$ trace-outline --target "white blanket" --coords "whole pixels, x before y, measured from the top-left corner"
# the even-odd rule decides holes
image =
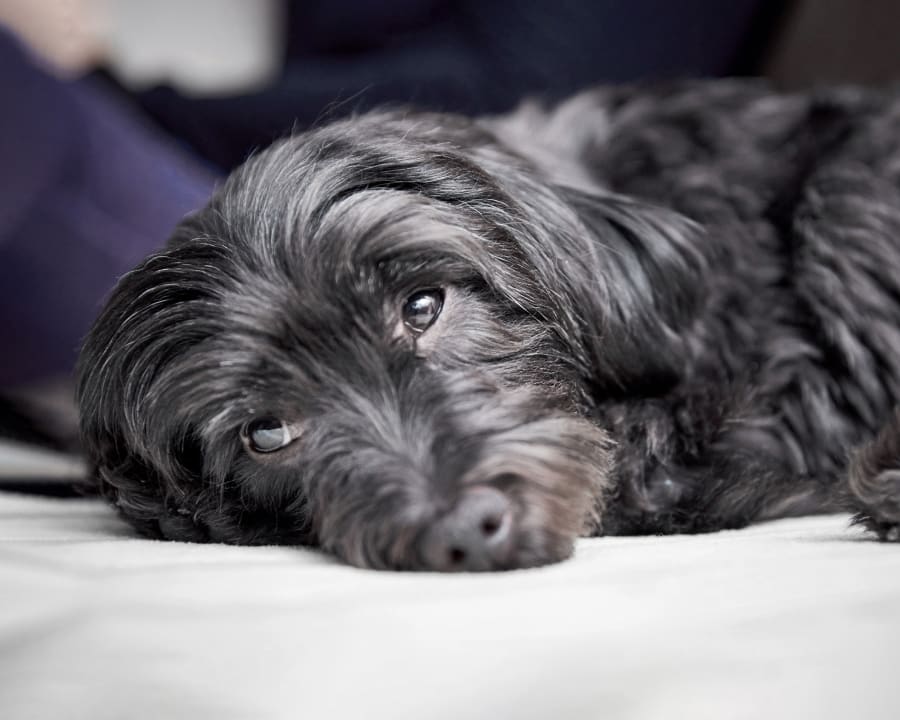
[[[574,560],[544,569],[480,575],[394,574],[351,569],[311,550],[169,543],[138,539],[101,502],[47,499],[0,493],[0,718],[71,720],[203,718],[359,718],[422,719],[693,718],[900,718],[900,548],[867,540],[842,517],[802,519],[703,536],[592,539],[579,542]]]

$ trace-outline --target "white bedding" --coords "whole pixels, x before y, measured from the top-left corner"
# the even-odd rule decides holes
[[[0,492],[0,719],[163,720],[169,718],[493,718],[826,718],[900,717],[900,547],[868,541],[841,516],[784,521],[707,536],[581,540],[574,560],[539,570],[464,576],[379,573],[348,568],[310,550],[192,545],[139,540],[99,501],[36,498]]]

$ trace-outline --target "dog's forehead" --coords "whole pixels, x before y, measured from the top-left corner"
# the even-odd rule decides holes
[[[392,157],[364,155],[369,146],[328,154],[302,144],[285,143],[265,153],[231,178],[205,215],[216,227],[213,233],[224,237],[242,258],[238,265],[253,274],[252,282],[263,287],[270,282],[294,287],[300,294],[326,297],[335,293],[370,294],[374,287],[372,273],[382,276],[412,271],[441,273],[454,265],[483,261],[484,214],[475,207],[476,198],[483,200],[484,192],[473,186],[479,184],[451,162],[441,166],[442,177],[430,177],[436,170]]]
[[[318,357],[325,357],[350,338],[392,335],[405,296],[421,288],[445,285],[471,272],[460,257],[477,257],[477,240],[443,211],[420,197],[388,189],[359,191],[335,201],[316,218],[288,205],[281,210],[282,217],[273,218],[254,214],[253,208],[235,208],[221,232],[235,254],[235,262],[226,270],[221,305],[226,327],[246,337],[260,338],[292,352],[305,347]],[[196,274],[205,275],[211,271],[204,261],[195,265]]]
[[[438,201],[454,203],[478,202],[498,192],[493,180],[476,158],[485,141],[485,131],[460,117],[456,123],[444,116],[440,121],[434,116],[405,116],[394,113],[374,113],[362,117],[332,124],[276,143],[249,160],[226,180],[221,195],[226,214],[233,208],[244,209],[266,223],[300,220],[313,224],[335,204],[361,191],[388,189]]]
[[[417,290],[488,276],[498,250],[496,238],[491,252],[484,239],[492,230],[488,216],[505,212],[504,201],[476,165],[455,153],[452,146],[432,138],[425,141],[400,136],[393,130],[379,136],[370,120],[365,132],[351,122],[336,130],[286,140],[259,154],[229,178],[201,218],[201,234],[213,236],[228,245],[233,256],[224,308],[226,327],[280,346],[334,347],[336,339],[394,330],[403,300]],[[492,225],[500,227],[507,219],[505,215]],[[208,272],[200,262],[197,273]]]

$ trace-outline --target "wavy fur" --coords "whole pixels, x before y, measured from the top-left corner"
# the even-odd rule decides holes
[[[79,398],[84,442],[101,490],[141,531],[157,537],[204,541],[314,544],[362,567],[427,569],[422,539],[472,485],[499,488],[515,507],[515,542],[496,567],[519,567],[561,560],[579,534],[704,531],[790,514],[852,509],[884,538],[896,539],[900,502],[899,432],[891,413],[900,396],[900,104],[895,98],[846,89],[805,96],[780,96],[752,83],[722,81],[656,89],[598,89],[551,108],[531,103],[510,116],[477,120],[408,111],[371,113],[282,140],[238,168],[203,209],[182,223],[167,246],[121,280],[87,340],[80,364]],[[244,423],[263,414],[284,418],[303,428],[298,440],[274,456],[255,456],[239,440]],[[437,323],[417,340],[399,331],[403,299],[421,288],[444,288],[446,302]],[[890,421],[874,445],[862,446]]]

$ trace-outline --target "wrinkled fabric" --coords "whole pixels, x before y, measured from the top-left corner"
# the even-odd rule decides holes
[[[900,631],[900,553],[897,546],[872,542],[840,516],[787,520],[708,535],[579,540],[574,560],[541,569],[477,575],[405,574],[357,570],[308,549],[184,544],[139,539],[100,501],[47,499],[0,493],[0,705],[6,718],[91,720],[181,718],[434,718],[593,718],[639,720],[646,718],[815,718],[894,717],[900,697],[893,654]]]

